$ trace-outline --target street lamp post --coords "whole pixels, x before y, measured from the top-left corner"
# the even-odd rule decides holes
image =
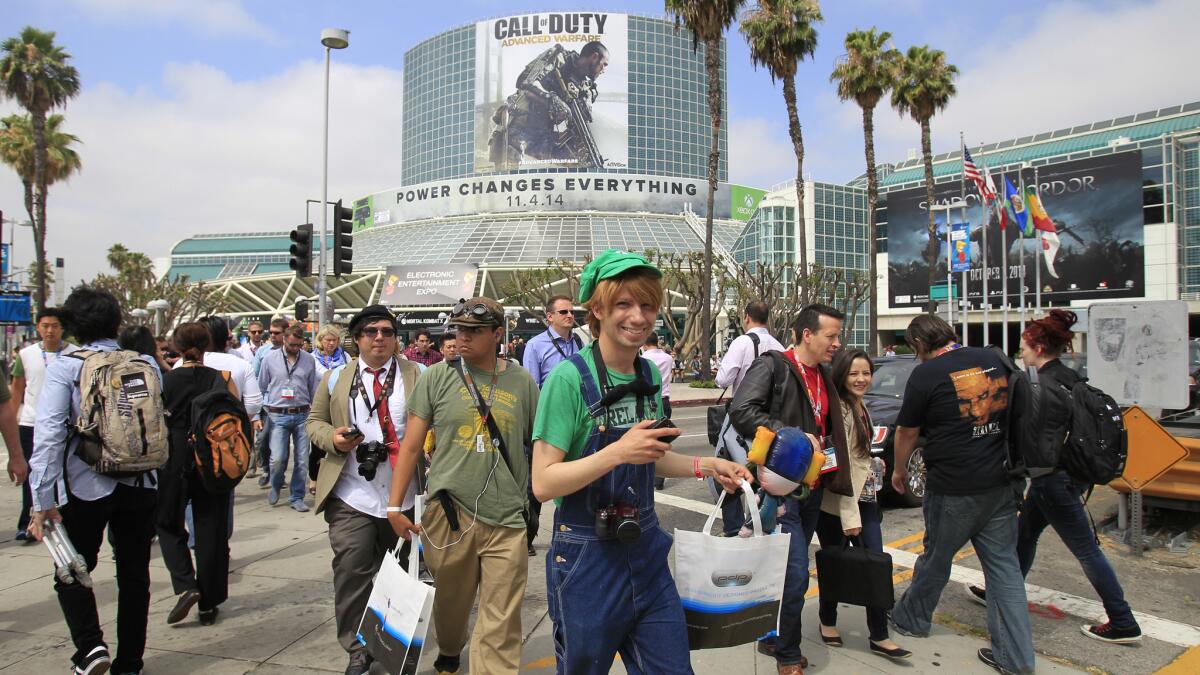
[[[154,312],[155,320],[155,336],[163,335],[163,326],[162,312],[171,306],[166,300],[158,299],[148,302],[146,309]]]
[[[329,91],[331,50],[347,48],[349,31],[337,28],[326,28],[321,31],[321,42],[325,49],[324,102],[322,185],[322,219],[320,237],[320,252],[318,262],[318,328],[322,327],[325,320],[327,299],[326,256],[328,221],[328,159],[329,137]]]

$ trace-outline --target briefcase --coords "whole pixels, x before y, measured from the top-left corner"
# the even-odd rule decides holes
[[[894,595],[891,556],[885,552],[869,550],[860,545],[850,546],[850,538],[846,538],[841,545],[821,548],[815,555],[818,572],[818,582],[821,601],[842,603],[886,610],[890,610],[894,604]]]

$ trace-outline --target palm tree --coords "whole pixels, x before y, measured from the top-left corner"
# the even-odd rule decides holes
[[[892,104],[902,116],[906,114],[920,124],[927,202],[931,207],[934,203],[934,184],[930,126],[930,120],[936,112],[943,110],[957,91],[952,81],[959,71],[955,66],[947,63],[945,53],[925,45],[910,47],[905,57],[900,60],[899,72],[892,95]],[[933,286],[937,280],[936,265],[938,254],[938,239],[933,209],[928,209],[927,233],[929,237],[925,256],[929,270],[929,287]],[[935,310],[935,304],[931,297],[928,304],[928,312],[932,314]]]
[[[26,115],[11,115],[0,119],[0,162],[9,166],[20,176],[24,187],[26,210],[32,223],[34,216],[33,202],[35,174],[35,142],[30,117]],[[47,118],[46,127],[47,151],[47,186],[66,179],[81,169],[80,155],[70,146],[79,143],[78,137],[60,130],[65,118],[58,114],[52,114]]]
[[[752,63],[768,68],[773,80],[783,80],[783,91],[789,122],[789,133],[797,160],[796,186],[797,202],[796,216],[800,271],[805,278],[808,274],[808,267],[804,213],[804,192],[803,169],[804,150],[801,126],[798,118],[795,80],[799,62],[814,53],[818,42],[815,24],[823,20],[818,0],[761,0],[759,5],[742,18],[740,29],[749,44]]]
[[[892,35],[888,32],[878,33],[874,27],[867,31],[853,31],[845,37],[845,55],[839,60],[830,77],[831,82],[836,82],[839,98],[844,101],[853,99],[862,109],[868,192],[868,272],[871,283],[869,294],[868,345],[870,350],[876,347],[878,327],[877,302],[878,275],[876,262],[877,252],[876,210],[878,199],[878,183],[875,160],[873,116],[874,108],[886,92],[893,88],[902,54],[889,45]]]
[[[18,36],[7,39],[0,46],[0,92],[16,101],[29,112],[35,145],[33,210],[34,214],[33,223],[37,270],[35,282],[38,292],[38,310],[43,309],[46,295],[45,265],[46,195],[48,180],[49,153],[46,135],[47,114],[50,109],[62,106],[80,91],[79,71],[67,63],[71,57],[64,49],[54,44],[55,33],[41,31],[28,25]]]
[[[665,0],[666,11],[675,18],[677,26],[684,25],[691,30],[695,50],[703,43],[705,49],[704,56],[712,131],[712,137],[708,168],[709,189],[705,222],[704,265],[702,272],[702,315],[701,372],[706,375],[710,372],[713,322],[712,314],[713,214],[718,177],[722,96],[720,58],[721,41],[724,31],[731,26],[745,0]]]

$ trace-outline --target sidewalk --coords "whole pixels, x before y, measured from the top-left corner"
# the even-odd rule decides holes
[[[236,504],[229,597],[215,626],[202,628],[193,616],[177,626],[166,626],[166,615],[175,602],[156,544],[151,570],[152,596],[146,663],[146,673],[342,673],[347,658],[335,639],[329,545],[323,518],[265,504],[265,494],[251,479],[240,486]],[[0,521],[6,524],[0,547],[0,673],[64,673],[73,649],[52,588],[51,563],[43,546],[13,542],[10,524],[15,522],[20,493],[9,487],[0,489]],[[899,640],[916,654],[908,663],[894,664],[867,651],[864,614],[857,608],[845,608],[840,623],[848,647],[832,650],[806,637],[805,652],[812,664],[808,672],[914,672],[992,673],[974,654],[986,642],[937,625],[931,638]],[[553,673],[554,665],[543,572],[545,534],[537,547],[542,556],[530,559],[529,585],[523,610],[523,672]],[[774,663],[748,646],[693,653],[693,664],[698,674],[774,673]],[[99,607],[107,638],[115,641],[115,586],[110,549],[105,545],[94,575]],[[815,635],[816,600],[805,603],[805,635]],[[1076,672],[1039,657],[1039,673]],[[543,533],[549,531],[553,507],[543,509]],[[423,657],[421,673],[430,673],[434,650]],[[624,672],[618,660],[612,672]]]

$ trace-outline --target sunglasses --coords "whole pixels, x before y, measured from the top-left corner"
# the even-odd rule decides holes
[[[381,335],[382,337],[387,338],[395,337],[396,333],[395,329],[386,327],[382,328],[376,327],[367,327],[362,329],[362,334],[370,338],[374,338]]]
[[[252,330],[246,331],[250,334],[253,335],[257,335],[262,333],[263,332],[260,328],[260,330]]]
[[[563,316],[572,315],[573,311],[569,309],[562,309],[560,310],[555,310],[554,313]]]
[[[482,303],[478,303],[468,306],[466,300],[461,299],[452,309],[450,314],[450,318],[456,318],[466,316],[470,316],[481,320],[486,321],[498,326],[502,324],[501,318],[497,317],[490,307]]]
[[[179,358],[179,354],[177,352],[168,350],[163,350],[162,354],[165,359]]]

